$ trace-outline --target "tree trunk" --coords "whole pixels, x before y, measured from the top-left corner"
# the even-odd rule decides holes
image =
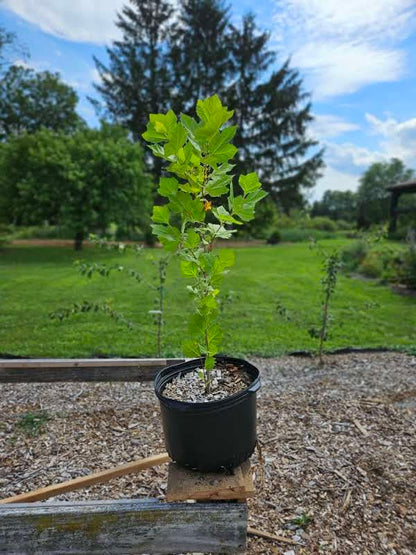
[[[84,233],[83,231],[79,231],[77,232],[76,232],[74,240],[74,249],[77,251],[83,250],[82,249],[84,237]]]

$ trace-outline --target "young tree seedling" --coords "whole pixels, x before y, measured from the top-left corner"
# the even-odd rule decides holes
[[[153,231],[167,252],[179,255],[182,276],[193,281],[188,287],[194,304],[194,310],[189,320],[189,337],[183,344],[184,356],[199,357],[205,361],[201,372],[207,393],[210,387],[210,371],[215,367],[215,358],[222,340],[223,332],[218,321],[220,286],[224,276],[234,264],[234,253],[228,249],[215,252],[213,248],[216,239],[229,239],[235,231],[235,227],[254,219],[256,203],[266,196],[255,172],[238,176],[239,193],[234,191],[232,170],[234,166],[230,162],[238,151],[231,143],[238,126],[225,126],[234,113],[221,104],[219,97],[215,95],[203,100],[198,100],[196,108],[197,119],[183,114],[178,118],[173,111],[163,114],[150,114],[147,130],[143,135],[154,155],[167,163],[166,169],[170,176],[160,178],[158,193],[168,201],[153,207]]]

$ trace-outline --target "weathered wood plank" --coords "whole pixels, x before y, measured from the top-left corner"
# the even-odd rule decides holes
[[[254,495],[254,487],[252,478],[250,461],[246,461],[234,470],[232,474],[223,472],[213,473],[203,473],[193,470],[183,468],[174,463],[169,463],[168,482],[166,496],[166,501],[181,501],[189,499],[200,500],[228,500],[233,499],[240,500]]]
[[[172,554],[188,552],[231,553],[244,553],[246,541],[247,507],[245,503],[160,503],[155,501],[131,500],[112,501],[104,501],[68,503],[45,503],[6,505],[0,507],[0,553],[10,555],[32,554],[59,555],[86,553],[95,555],[108,554]]]
[[[8,498],[0,499],[0,505],[10,503],[25,503],[43,500],[58,495],[97,484],[106,482],[114,478],[126,475],[135,472],[153,467],[170,461],[170,456],[166,453],[155,455],[102,471],[94,473],[61,483],[55,484]]]
[[[182,359],[122,359],[114,358],[112,359],[0,359],[0,383],[49,382],[77,382],[120,381],[145,381],[152,380],[157,372],[167,366],[185,361]]]

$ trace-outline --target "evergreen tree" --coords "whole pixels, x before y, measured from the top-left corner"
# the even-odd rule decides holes
[[[297,71],[290,68],[287,60],[279,70],[272,72],[266,81],[264,75],[271,70],[275,62],[275,54],[268,50],[269,33],[258,31],[253,14],[248,14],[243,19],[241,28],[231,27],[230,41],[235,75],[234,81],[229,90],[229,105],[235,107],[235,118],[239,128],[235,143],[239,150],[239,172],[245,172],[249,167],[258,170],[265,187],[278,207],[288,213],[291,208],[302,206],[303,202],[302,188],[312,187],[322,165],[322,151],[317,151],[308,158],[307,154],[309,149],[317,146],[317,142],[307,137],[307,126],[313,118],[310,113],[311,107]]]
[[[115,24],[122,31],[122,39],[114,42],[113,46],[107,49],[109,60],[108,66],[94,58],[102,83],[94,85],[105,101],[105,110],[113,120],[126,126],[137,141],[145,129],[149,113],[160,113],[170,108],[169,98],[171,82],[167,71],[166,46],[167,34],[173,10],[169,2],[162,0],[130,0],[129,4],[124,7]],[[92,101],[98,108],[97,101]]]
[[[231,75],[231,62],[227,37],[229,25],[229,8],[220,0],[180,0],[177,25],[172,29],[170,41],[170,60],[175,84],[175,88],[172,100],[174,109],[178,111],[189,111],[194,110],[197,100],[205,98],[215,93],[224,98],[228,80]]]
[[[275,56],[268,48],[269,34],[258,31],[253,14],[245,15],[241,26],[230,25],[229,8],[222,0],[179,0],[177,17],[172,18],[173,9],[168,0],[130,0],[130,7],[124,8],[117,24],[123,32],[123,38],[108,49],[110,63],[108,67],[95,60],[103,82],[95,88],[103,95],[107,110],[115,120],[126,125],[137,140],[149,113],[165,112],[172,107],[176,112],[193,110],[197,100],[216,93],[235,110],[234,118],[239,127],[236,142],[239,152],[237,173],[257,170],[275,205],[287,212],[292,208],[304,205],[303,188],[312,187],[322,165],[322,151],[318,150],[316,142],[307,136],[307,127],[312,119],[309,95],[304,92],[299,74],[286,63],[274,72]],[[152,168],[156,178],[160,173],[160,166]]]

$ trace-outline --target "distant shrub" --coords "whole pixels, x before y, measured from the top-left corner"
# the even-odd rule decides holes
[[[345,220],[336,220],[335,223],[338,230],[351,231],[355,229],[356,228],[356,224],[353,222],[349,222]]]
[[[294,228],[288,228],[286,229],[280,229],[281,240],[285,242],[306,242],[311,240],[311,239],[315,240],[332,239],[338,237],[337,233],[324,231],[314,229]]]
[[[378,252],[372,251],[367,254],[359,266],[359,272],[367,277],[374,278],[381,278],[383,273],[384,268],[383,261]]]
[[[329,218],[323,216],[319,216],[310,219],[306,222],[307,228],[314,229],[324,231],[334,232],[337,230],[337,226],[335,222]]]
[[[347,271],[353,271],[357,270],[367,255],[369,250],[368,244],[364,240],[360,240],[351,244],[344,248],[341,254],[341,258],[343,266]]]
[[[10,235],[12,239],[57,239],[73,238],[70,232],[64,228],[58,226],[44,225],[40,225],[38,226],[29,226],[15,227]]]
[[[394,273],[397,282],[402,284],[409,288],[409,289],[416,290],[416,244],[415,240],[411,238],[407,249],[403,252],[397,253],[393,261]]]
[[[277,244],[281,242],[281,234],[279,230],[276,230],[272,232],[267,239],[267,243],[273,245]]]

